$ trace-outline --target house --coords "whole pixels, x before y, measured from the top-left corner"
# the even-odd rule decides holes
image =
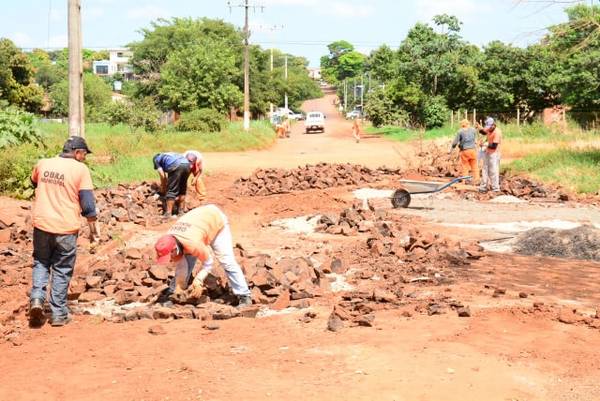
[[[320,80],[321,78],[321,69],[319,68],[308,68],[308,76],[314,80]]]
[[[123,48],[117,49],[108,49],[109,56],[109,60],[102,60],[94,61],[92,67],[94,74],[101,76],[111,76],[117,73],[123,74],[123,80],[129,80],[133,78],[133,69],[129,62],[130,57],[132,56],[132,52],[129,49]]]

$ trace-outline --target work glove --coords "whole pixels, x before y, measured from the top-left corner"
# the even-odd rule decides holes
[[[192,288],[191,295],[197,298],[201,296],[204,289],[204,285],[203,284],[205,280],[209,273],[207,270],[202,269],[196,276],[193,281],[191,286]]]

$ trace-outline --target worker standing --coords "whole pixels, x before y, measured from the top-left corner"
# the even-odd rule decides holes
[[[477,163],[476,141],[477,131],[471,127],[469,121],[464,118],[460,123],[461,129],[458,131],[452,144],[449,153],[450,154],[455,147],[458,146],[460,151],[460,158],[462,174],[464,176],[468,175],[470,170],[473,178],[473,183],[479,183],[479,169]]]
[[[484,193],[488,192],[488,186],[491,185],[492,191],[495,192],[500,192],[499,180],[500,150],[500,146],[502,139],[502,133],[499,127],[497,127],[493,118],[487,117],[485,121],[485,125],[483,128],[477,123],[477,127],[481,135],[486,135],[486,143],[483,161],[482,176],[479,189],[479,192]]]
[[[154,169],[158,172],[161,183],[161,193],[166,199],[166,204],[163,211],[163,215],[169,217],[175,214],[183,213],[185,206],[185,196],[187,192],[187,181],[191,171],[191,166],[196,163],[196,157],[191,153],[187,157],[181,154],[170,152],[156,154],[153,158]]]
[[[175,272],[175,277],[170,286],[170,293],[176,293],[187,288],[190,279],[197,259],[203,263],[202,268],[191,283],[195,292],[202,292],[204,281],[212,269],[213,261],[211,254],[211,249],[226,272],[232,291],[238,298],[239,306],[248,306],[252,304],[250,293],[245,277],[234,256],[232,237],[229,224],[226,216],[217,206],[210,204],[193,209],[177,220],[170,230],[156,242],[157,264],[176,263]]]
[[[205,202],[207,194],[206,188],[203,180],[202,175],[204,168],[203,156],[199,151],[193,150],[188,150],[184,152],[184,156],[189,160],[191,155],[195,156],[196,162],[191,165],[191,175],[193,176],[191,184],[195,190],[200,200]]]
[[[51,285],[49,302],[52,315],[50,322],[51,326],[62,326],[70,322],[71,318],[67,305],[67,296],[69,284],[73,274],[76,258],[76,243],[81,224],[81,215],[85,216],[90,225],[91,241],[98,239],[99,232],[96,220],[97,214],[92,181],[89,169],[83,162],[91,151],[82,137],[72,136],[65,142],[62,153],[56,157],[40,160],[33,169],[31,180],[35,188],[35,200],[33,206],[33,258],[32,287],[30,295],[30,321],[33,326],[42,325],[44,318],[43,307],[46,297],[48,281]]]
[[[357,116],[357,118],[353,119],[352,130],[352,134],[357,144],[358,143],[359,143],[361,138],[360,133],[360,120]]]

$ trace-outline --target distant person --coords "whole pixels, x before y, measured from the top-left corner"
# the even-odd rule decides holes
[[[187,156],[172,152],[156,154],[153,158],[154,169],[158,172],[161,183],[161,194],[166,198],[166,204],[163,211],[163,215],[169,217],[175,214],[183,213],[185,206],[185,196],[187,192],[187,181],[191,171],[191,166],[196,163],[196,157],[192,154]]]
[[[500,190],[499,180],[500,160],[501,156],[500,151],[500,145],[502,141],[502,132],[495,122],[492,117],[487,117],[483,128],[477,123],[477,128],[481,134],[486,136],[485,144],[485,151],[483,159],[482,176],[479,189],[479,192],[486,193],[491,185],[492,192],[499,192]]]
[[[360,119],[361,118],[357,117],[353,119],[352,130],[352,134],[357,144],[358,143],[359,143],[361,138],[360,127]]]
[[[181,216],[165,235],[159,238],[155,245],[158,264],[175,263],[175,277],[171,282],[168,292],[176,294],[186,289],[192,275],[196,261],[199,260],[203,263],[202,268],[195,277],[192,283],[193,291],[199,295],[202,291],[204,282],[213,267],[213,259],[211,255],[211,248],[226,274],[233,292],[238,297],[238,306],[248,306],[252,304],[251,294],[244,275],[234,256],[232,236],[227,218],[223,212],[216,206],[211,204],[196,208]]]
[[[184,156],[189,160],[192,158],[189,156],[195,156],[196,162],[191,165],[191,175],[193,176],[192,180],[191,185],[195,190],[201,202],[206,200],[207,193],[205,185],[203,181],[202,175],[204,166],[202,154],[198,151],[194,150],[188,150],[184,152]]]
[[[468,175],[470,170],[474,184],[479,182],[479,169],[477,163],[476,141],[477,131],[471,127],[469,121],[464,118],[460,123],[461,129],[458,131],[452,144],[449,153],[450,154],[455,147],[458,146],[460,151],[461,173],[464,176]]]
[[[92,181],[89,169],[83,162],[91,151],[82,137],[72,136],[65,142],[62,153],[58,156],[40,160],[33,169],[31,181],[35,188],[35,199],[33,205],[33,259],[32,284],[29,313],[32,326],[43,325],[43,312],[47,291],[47,286],[50,279],[50,309],[52,314],[50,322],[51,326],[62,326],[70,322],[71,318],[67,305],[68,287],[73,274],[76,259],[77,239],[81,224],[81,216],[85,217],[90,225],[91,240],[98,239],[97,214]]]

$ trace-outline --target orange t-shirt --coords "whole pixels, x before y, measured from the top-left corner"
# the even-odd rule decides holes
[[[208,260],[209,252],[208,247],[213,241],[225,225],[225,220],[221,211],[216,205],[205,205],[192,210],[188,212],[176,221],[167,234],[173,235],[183,246],[185,254],[189,254],[195,256],[202,261]]]
[[[70,234],[78,232],[81,224],[81,210],[79,202],[79,190],[93,190],[93,184],[88,167],[83,163],[71,158],[58,157],[42,159],[34,167],[31,178],[37,185],[33,210],[33,226],[43,231],[55,234]]]
[[[487,136],[487,140],[488,144],[495,143],[499,144],[498,145],[495,149],[487,148],[486,147],[486,151],[489,155],[490,154],[494,153],[500,150],[500,146],[502,139],[502,131],[497,127],[491,132],[488,131]]]

